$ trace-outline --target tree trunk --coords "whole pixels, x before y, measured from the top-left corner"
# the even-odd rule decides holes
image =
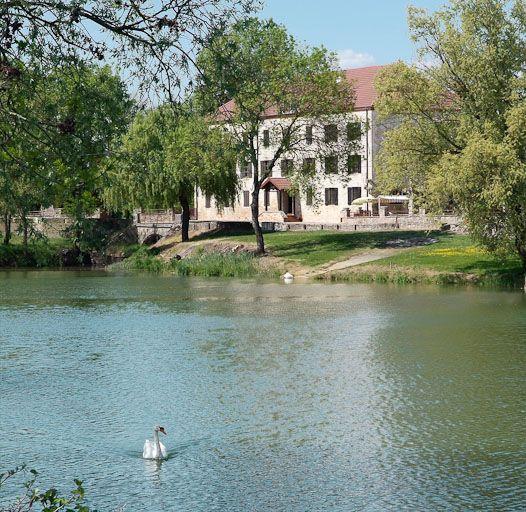
[[[3,217],[4,227],[4,231],[3,244],[5,245],[9,245],[11,237],[11,214],[7,212],[5,212]]]
[[[254,189],[252,193],[251,211],[252,217],[252,224],[256,238],[257,246],[257,254],[265,254],[265,248],[263,234],[261,226],[259,220],[259,182],[256,178],[254,181]]]
[[[523,254],[522,251],[520,254],[522,262],[522,267],[524,280],[523,285],[523,290],[526,294],[526,250]]]
[[[27,257],[28,251],[28,245],[29,231],[28,220],[24,212],[21,217],[22,222],[23,226],[23,245],[24,253]]]
[[[188,197],[186,194],[180,194],[179,201],[182,209],[181,222],[181,226],[182,242],[186,242],[189,241],[189,232],[190,210],[190,205]]]
[[[521,259],[524,281],[523,286],[523,290],[526,294],[526,240],[516,240],[516,248],[519,255]]]

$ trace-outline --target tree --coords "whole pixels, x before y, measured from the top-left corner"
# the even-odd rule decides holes
[[[412,189],[420,195],[422,201],[436,209],[445,204],[454,205],[464,218],[473,237],[489,250],[501,255],[514,251],[520,257],[526,274],[526,6],[523,0],[452,0],[449,6],[433,14],[415,8],[409,11],[409,24],[413,40],[418,44],[420,57],[428,65],[412,66],[398,63],[383,71],[378,81],[379,99],[376,106],[381,116],[400,120],[400,126],[388,132],[378,163],[378,181],[381,189]]]
[[[0,97],[7,106],[18,113],[8,127],[0,122],[0,127],[3,137],[3,143],[0,147],[0,207],[4,222],[4,244],[9,244],[11,237],[11,221],[15,215],[18,220],[18,227],[23,233],[24,250],[27,252],[28,239],[33,229],[28,217],[30,211],[45,206],[51,199],[52,180],[53,173],[49,164],[50,151],[55,146],[49,139],[45,145],[39,137],[39,128],[30,121],[38,112],[42,114],[38,89],[44,83],[45,77],[39,68],[33,68],[12,87],[0,91]]]
[[[123,132],[127,126],[132,104],[128,97],[123,84],[107,67],[101,68],[79,64],[48,70],[27,66],[25,75],[15,86],[5,91],[3,97],[19,114],[4,133],[4,143],[0,148],[0,203],[3,207],[5,230],[4,242],[9,241],[11,216],[16,214],[23,225],[24,243],[26,247],[31,225],[27,218],[29,211],[54,204],[62,206],[74,219],[75,244],[78,248],[83,237],[85,219],[100,204],[99,191],[101,183],[102,162],[106,159],[112,139]]]
[[[128,76],[141,79],[139,85],[144,88],[156,83],[169,92],[181,85],[180,70],[187,71],[193,64],[196,50],[210,32],[229,23],[253,9],[259,4],[254,0],[171,0],[149,1],[125,0],[4,0],[0,6],[0,71],[4,79],[21,72],[14,63],[37,58],[42,65],[70,62],[72,57],[86,61],[101,60],[125,65]]]
[[[204,74],[200,75],[197,95],[201,104],[209,112],[216,115],[216,123],[225,125],[236,141],[241,162],[250,162],[253,169],[253,187],[251,199],[251,216],[259,253],[265,253],[264,241],[259,219],[259,194],[263,181],[268,177],[281,157],[290,156],[304,147],[306,124],[313,125],[313,134],[321,134],[323,124],[336,115],[352,111],[353,92],[349,83],[336,68],[334,56],[322,48],[310,48],[301,46],[287,32],[285,28],[272,21],[263,21],[252,18],[237,23],[230,29],[213,37],[199,56],[198,63]],[[265,169],[260,169],[261,131],[265,118],[270,113],[277,117],[268,133],[269,141],[266,145],[273,148],[273,154]],[[291,173],[291,178],[299,188],[307,189],[316,175],[310,166],[296,166]],[[345,143],[343,147],[324,148],[334,153],[350,152],[350,145]],[[322,151],[323,147],[319,145],[317,150]]]
[[[166,106],[144,113],[139,113],[122,141],[122,146],[111,163],[106,198],[109,207],[130,211],[138,207],[147,208],[182,208],[182,241],[189,241],[190,207],[197,187],[205,194],[215,196],[217,203],[222,206],[231,203],[237,192],[236,157],[235,149],[228,134],[219,129],[210,128],[203,119],[188,112],[174,111],[172,107]]]
[[[108,157],[113,142],[125,132],[131,120],[133,105],[120,78],[114,74],[108,66],[101,67],[80,64],[54,70],[46,77],[41,96],[47,95],[41,108],[44,113],[42,118],[49,124],[56,126],[52,136],[53,148],[48,154],[49,161],[48,166],[53,168],[54,178],[54,204],[60,204],[73,219],[74,242],[78,248],[84,239],[87,217],[102,205],[101,196],[103,185],[104,164]]]

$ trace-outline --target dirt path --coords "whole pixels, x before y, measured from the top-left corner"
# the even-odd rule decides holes
[[[302,278],[311,278],[327,274],[334,271],[340,271],[355,266],[386,258],[394,255],[404,250],[403,248],[386,248],[384,249],[373,249],[369,251],[352,256],[345,260],[335,263],[331,263],[320,268],[310,270],[306,269],[302,272],[297,273],[295,277]]]

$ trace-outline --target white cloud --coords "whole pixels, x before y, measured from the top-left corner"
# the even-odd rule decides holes
[[[343,69],[357,67],[366,66],[374,64],[375,60],[374,56],[367,53],[356,52],[352,49],[346,49],[337,52],[337,55],[340,67]]]

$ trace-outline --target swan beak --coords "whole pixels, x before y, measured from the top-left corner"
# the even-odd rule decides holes
[[[167,433],[164,428],[165,427],[160,427],[159,430],[161,432],[165,435],[167,435]]]

